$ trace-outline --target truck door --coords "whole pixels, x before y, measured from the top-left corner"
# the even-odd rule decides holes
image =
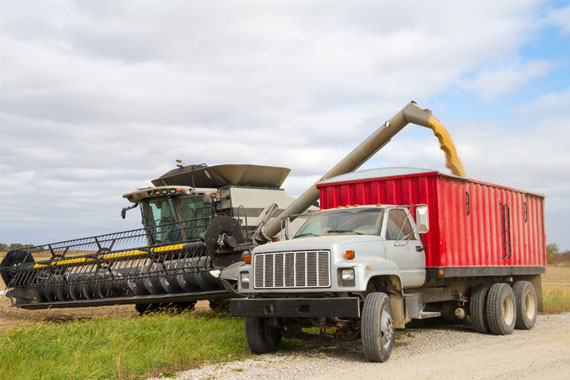
[[[422,244],[416,231],[415,225],[409,214],[408,210],[404,208],[393,208],[388,210],[388,215],[385,220],[382,233],[386,255],[386,258],[395,262],[399,266],[404,287],[410,288],[422,286],[425,281],[425,257]]]

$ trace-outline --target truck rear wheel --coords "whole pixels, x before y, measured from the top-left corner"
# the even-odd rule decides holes
[[[470,299],[470,315],[474,330],[480,333],[489,333],[490,331],[489,326],[487,320],[486,308],[487,302],[487,296],[490,286],[489,284],[477,284],[473,290]]]
[[[517,317],[517,311],[515,297],[513,290],[509,284],[503,283],[495,283],[490,287],[487,299],[487,319],[489,324],[489,328],[492,333],[496,335],[509,335],[514,329]]]
[[[281,341],[281,332],[280,328],[271,324],[269,318],[255,317],[246,317],[246,339],[251,351],[256,354],[262,354],[272,352],[278,348]]]
[[[361,337],[365,355],[369,361],[380,362],[384,362],[389,359],[393,348],[395,331],[393,315],[390,300],[387,294],[380,292],[369,293],[364,302],[361,321]]]
[[[516,281],[513,286],[513,290],[516,302],[516,322],[515,327],[518,329],[524,329],[528,330],[532,329],[536,322],[537,316],[537,300],[536,293],[532,284],[527,281]]]

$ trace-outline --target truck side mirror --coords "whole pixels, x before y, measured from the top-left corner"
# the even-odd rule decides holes
[[[416,208],[416,222],[418,233],[423,234],[427,233],[429,230],[429,218],[428,209],[427,205],[418,205]]]

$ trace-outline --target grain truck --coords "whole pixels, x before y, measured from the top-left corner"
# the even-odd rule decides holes
[[[280,188],[290,169],[255,165],[193,165],[174,169],[153,181],[153,187],[143,188],[123,196],[133,204],[121,211],[123,218],[130,208],[140,207],[143,228],[115,233],[40,245],[8,252],[0,264],[0,274],[7,288],[4,294],[10,297],[14,306],[30,309],[97,306],[123,304],[136,304],[139,311],[144,312],[171,305],[177,309],[192,308],[197,300],[210,300],[213,306],[219,305],[224,299],[237,296],[237,269],[241,264],[242,256],[250,253],[253,248],[272,240],[282,229],[285,223],[288,231],[292,232],[301,225],[293,216],[308,210],[318,199],[318,189],[313,185],[297,199],[286,196]],[[355,149],[324,175],[322,179],[354,171],[374,154],[410,122],[427,127],[432,113],[411,102],[375,131]]]
[[[238,290],[248,298],[231,300],[231,314],[246,317],[246,338],[252,353],[265,353],[277,349],[281,338],[361,339],[365,356],[369,361],[384,362],[390,357],[396,329],[415,319],[442,317],[448,321],[461,320],[469,316],[476,332],[509,335],[514,328],[532,329],[542,305],[541,274],[545,273],[546,257],[544,222],[544,199],[542,195],[424,169],[406,168],[384,168],[351,173],[329,178],[318,183],[321,211],[311,214],[292,239],[258,246],[247,256],[239,270]]]

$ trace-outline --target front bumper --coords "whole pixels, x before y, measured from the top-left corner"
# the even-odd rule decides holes
[[[299,318],[333,317],[346,318],[360,318],[360,299],[357,297],[336,297],[332,298],[253,298],[231,299],[231,312],[233,316],[254,317]]]

